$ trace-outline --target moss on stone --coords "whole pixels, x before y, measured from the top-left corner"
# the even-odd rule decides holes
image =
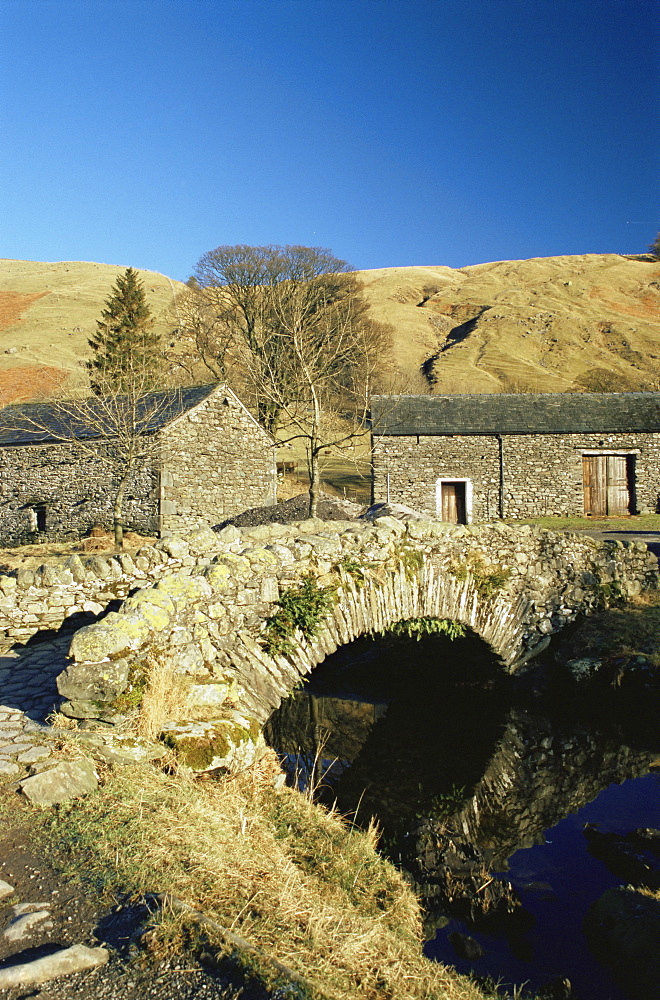
[[[123,714],[127,713],[139,707],[143,699],[147,686],[147,679],[143,664],[134,662],[130,669],[127,684],[123,692],[116,697],[113,701],[105,705],[105,709]]]
[[[223,733],[217,732],[212,737],[204,736],[186,736],[178,738],[172,735],[165,736],[164,741],[166,745],[173,749],[182,764],[196,771],[202,771],[210,767],[215,759],[225,759],[233,747],[228,737]]]

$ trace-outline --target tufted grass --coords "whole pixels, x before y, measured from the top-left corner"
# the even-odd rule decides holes
[[[276,959],[303,981],[294,996],[316,1000],[482,1000],[485,995],[473,982],[423,957],[420,913],[416,898],[397,870],[375,851],[376,831],[351,829],[342,819],[290,789],[274,790],[270,779],[251,769],[231,779],[201,781],[141,767],[122,767],[111,772],[97,793],[38,818],[46,846],[59,860],[66,876],[74,877],[107,900],[167,892],[260,950],[256,953],[235,948],[211,926],[195,931],[182,916],[166,912],[147,936],[156,957],[193,949],[219,958],[232,952],[241,965],[270,987],[288,983],[269,960]]]
[[[570,641],[583,656],[600,655],[609,660],[644,652],[654,667],[660,668],[660,590],[646,592],[630,600],[619,607],[612,607],[604,611],[595,613],[582,620]]]

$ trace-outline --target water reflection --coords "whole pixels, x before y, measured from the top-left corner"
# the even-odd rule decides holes
[[[266,736],[301,782],[314,782],[323,796],[364,825],[374,816],[383,831],[381,846],[408,871],[427,907],[429,932],[449,919],[464,921],[447,929],[491,926],[515,961],[530,963],[528,929],[539,916],[529,916],[539,898],[555,891],[532,870],[526,880],[506,870],[514,852],[546,843],[547,831],[590,802],[611,784],[648,773],[651,752],[622,743],[619,734],[583,722],[552,718],[518,702],[502,667],[476,636],[455,642],[433,635],[420,641],[361,639],[330,657],[313,674],[306,689],[295,694],[271,717]],[[433,954],[444,961],[453,961],[447,931]],[[526,905],[531,892],[535,905]]]

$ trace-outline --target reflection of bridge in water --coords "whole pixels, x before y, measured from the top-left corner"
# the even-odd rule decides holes
[[[384,698],[328,695],[333,665],[320,667],[322,695],[311,690],[295,692],[271,718],[266,729],[268,741],[295,764],[299,754],[307,763],[320,753],[327,767],[336,758],[343,766],[328,777],[340,811],[358,810],[363,823],[373,814],[389,836],[410,838],[415,829],[434,830],[473,845],[489,868],[502,870],[515,850],[543,842],[545,831],[595,798],[607,785],[647,772],[651,755],[581,724],[557,723],[510,704],[506,692],[478,673],[469,684],[471,655],[481,645],[482,667],[489,655],[481,643],[474,639],[452,644],[442,639],[419,644],[383,643],[383,660],[370,656],[372,675],[377,678],[381,661]],[[409,678],[394,696],[387,688],[398,665]],[[344,649],[337,675],[339,687],[347,681],[351,653]],[[434,859],[425,845],[425,878],[433,878]],[[356,643],[356,669],[359,675],[365,647]],[[419,677],[411,676],[409,659],[418,660]],[[438,673],[447,676],[447,685],[437,682]],[[441,849],[436,864],[444,865]]]

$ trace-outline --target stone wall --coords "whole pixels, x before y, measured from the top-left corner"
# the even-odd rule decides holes
[[[503,516],[509,518],[545,516],[581,516],[584,512],[582,452],[625,452],[635,454],[636,513],[660,511],[660,433],[592,434],[581,433],[572,435],[508,434],[502,437],[502,471],[500,467],[500,446],[496,435],[374,436],[374,502],[384,502],[387,497],[387,478],[389,472],[389,497],[391,502],[405,504],[432,514],[436,514],[436,484],[438,479],[469,479],[473,486],[472,520],[476,522],[492,519],[500,515],[500,473],[503,481]]]
[[[217,524],[249,508],[269,505],[276,502],[276,450],[270,437],[231,392],[215,392],[202,403],[179,418],[163,430],[163,471],[161,481],[161,530],[177,532],[190,530],[205,524]]]
[[[0,543],[6,546],[81,538],[96,524],[112,528],[116,478],[110,464],[88,451],[67,443],[4,447],[0,449]],[[154,468],[143,468],[131,477],[124,504],[124,518],[126,526],[145,535],[157,534],[158,528],[158,474]],[[40,530],[39,517],[45,518],[45,530]],[[104,446],[99,444],[99,453]]]
[[[46,630],[57,630],[65,624],[72,629],[87,624],[90,618],[100,615],[112,601],[122,601],[137,588],[149,586],[166,574],[176,571],[187,574],[208,564],[210,552],[217,552],[221,545],[216,534],[209,529],[190,532],[185,539],[175,537],[161,539],[153,545],[146,545],[133,554],[71,556],[66,558],[53,559],[35,569],[21,569],[10,575],[0,575],[0,645],[26,641],[38,632]]]
[[[145,673],[149,664],[164,659],[190,681],[194,704],[218,708],[225,703],[259,726],[312,668],[330,653],[362,634],[387,629],[393,622],[422,617],[458,620],[486,641],[511,673],[519,670],[549,642],[549,637],[584,612],[603,605],[615,595],[631,595],[658,584],[657,560],[641,543],[600,542],[583,535],[559,534],[526,526],[514,529],[500,524],[469,528],[428,521],[401,522],[387,516],[375,523],[307,521],[292,525],[275,524],[244,530],[228,527],[218,534],[218,550],[202,570],[166,574],[155,586],[136,591],[118,611],[75,633],[70,650],[71,664],[59,682],[60,692],[69,700],[62,710],[76,717],[118,720],[117,698],[135,675]],[[280,596],[310,578],[336,597],[313,636],[292,632],[288,654],[267,654],[263,642]]]

